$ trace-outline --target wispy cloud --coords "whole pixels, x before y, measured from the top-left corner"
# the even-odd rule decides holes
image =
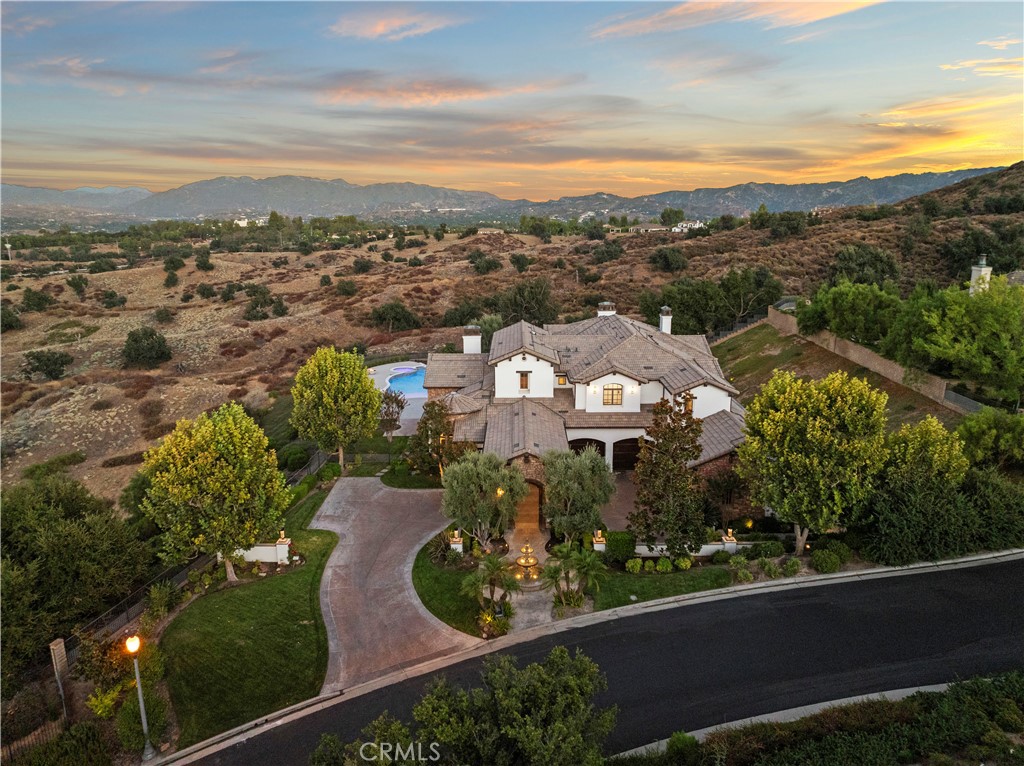
[[[694,46],[684,53],[668,59],[662,59],[655,62],[654,66],[672,77],[680,78],[679,85],[695,86],[715,83],[722,80],[733,78],[750,78],[777,66],[783,60],[779,57],[746,51],[731,51],[709,46]]]
[[[209,63],[197,70],[201,74],[222,74],[238,67],[252,63],[260,58],[258,54],[234,50],[213,51],[205,57]]]
[[[329,29],[336,36],[396,41],[411,37],[419,36],[464,23],[464,19],[428,11],[415,11],[398,7],[381,6],[372,9],[343,16]]]
[[[984,40],[979,42],[978,45],[987,46],[997,50],[1004,50],[1013,45],[1018,45],[1024,42],[1021,38],[1012,38],[1004,35],[992,40]]]
[[[955,70],[968,69],[978,76],[999,77],[1019,77],[1024,76],[1024,57],[1004,58],[980,59],[961,61],[954,64],[945,64],[939,66],[941,70]]]
[[[580,81],[581,76],[570,76],[545,81],[529,82],[516,85],[498,85],[467,77],[450,76],[411,78],[392,75],[376,70],[354,70],[333,75],[330,82],[319,91],[319,100],[326,104],[357,104],[368,103],[380,105],[414,107],[466,101],[477,101],[554,90]]]
[[[843,0],[838,2],[686,2],[664,11],[633,18],[622,16],[609,20],[591,30],[591,36],[598,39],[644,35],[654,33],[679,31],[721,22],[758,21],[770,28],[801,26],[848,13],[876,4],[882,0]]]
[[[20,37],[34,32],[38,29],[43,29],[54,26],[54,19],[48,19],[41,16],[11,16],[5,13],[2,26],[4,32],[9,32]]]

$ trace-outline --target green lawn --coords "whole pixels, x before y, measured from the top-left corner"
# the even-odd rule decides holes
[[[459,593],[460,583],[470,571],[450,569],[434,565],[430,560],[426,546],[418,554],[414,562],[412,577],[415,589],[424,606],[436,617],[447,624],[465,633],[480,637],[480,632],[477,625],[479,606],[475,600]]]
[[[328,493],[318,490],[295,505],[288,514],[284,528],[307,563],[285,575],[274,575],[199,598],[174,619],[159,642],[167,660],[168,687],[181,730],[178,746],[182,748],[258,717],[319,694],[325,676],[328,657],[328,644],[319,605],[319,584],[324,565],[338,538],[334,533],[304,529]]]
[[[410,473],[408,464],[403,461],[396,461],[388,471],[380,478],[385,485],[395,488],[414,489],[437,489],[441,487],[441,481],[435,477]]]
[[[669,573],[645,573],[633,574],[612,570],[600,586],[600,590],[595,594],[595,610],[599,611],[638,602],[647,601],[677,595],[725,587],[731,584],[731,574],[726,568],[718,566],[703,566],[684,571],[676,571]],[[631,594],[637,596],[636,602],[630,599]]]
[[[740,402],[748,404],[764,383],[768,381],[776,369],[787,369],[799,376],[817,379],[837,370],[842,370],[853,376],[865,378],[870,385],[885,392],[889,398],[887,408],[890,429],[896,430],[904,423],[917,422],[927,415],[932,414],[949,428],[955,428],[961,419],[960,415],[904,386],[889,380],[850,361],[796,336],[782,336],[772,325],[764,324],[753,327],[711,348],[728,378],[740,392]]]
[[[362,454],[386,454],[399,455],[405,450],[409,436],[394,436],[390,446],[385,435],[378,431],[373,437],[359,440],[346,448],[346,460],[349,455]]]
[[[347,471],[346,476],[351,477],[369,477],[376,476],[378,472],[387,467],[387,461],[376,462],[365,461],[358,465],[353,464]]]
[[[289,422],[293,406],[293,400],[291,394],[284,394],[277,397],[268,411],[261,419],[261,425],[266,433],[272,448],[279,449],[297,438],[297,434]]]

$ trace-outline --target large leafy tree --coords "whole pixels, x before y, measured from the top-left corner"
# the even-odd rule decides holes
[[[827,273],[828,284],[834,286],[843,281],[859,284],[872,284],[882,288],[888,282],[895,282],[899,276],[899,267],[894,256],[887,250],[863,243],[857,243],[843,246],[836,255],[835,261],[829,265]]]
[[[1012,414],[990,407],[984,407],[980,411],[967,416],[961,422],[956,432],[964,442],[964,452],[972,463],[980,465],[990,464],[1005,468],[1024,468],[1024,414]]]
[[[614,490],[610,471],[605,460],[591,445],[579,453],[550,451],[542,457],[545,475],[545,495],[543,513],[557,534],[564,536],[566,542],[570,543],[597,528],[601,524],[600,508],[608,502]]]
[[[808,334],[824,329],[859,343],[876,344],[886,335],[900,313],[902,302],[891,285],[883,289],[874,284],[854,283],[845,280],[833,287],[823,287],[818,290],[811,303],[801,306],[798,311],[798,322],[801,333]]]
[[[772,275],[769,269],[762,266],[757,268],[747,267],[738,270],[730,269],[722,278],[719,283],[721,290],[723,303],[727,306],[736,322],[751,314],[763,310],[780,299],[783,291],[783,284]]]
[[[145,453],[143,468],[151,482],[141,509],[162,529],[164,554],[167,558],[180,560],[196,553],[223,554],[229,581],[236,579],[230,558],[237,550],[250,548],[262,539],[272,537],[280,525],[289,496],[273,450],[269,450],[267,436],[237,402],[230,402],[211,414],[204,413],[193,421],[183,419],[159,445]]]
[[[345,747],[332,735],[325,735],[309,761],[316,766],[336,766],[372,762],[409,765],[420,762],[417,757],[445,766],[460,764],[486,764],[490,766],[597,766],[605,762],[602,752],[603,743],[614,728],[617,709],[596,707],[595,697],[607,688],[606,679],[594,662],[578,651],[573,657],[565,647],[557,647],[541,662],[521,668],[507,655],[487,657],[480,687],[463,690],[444,679],[435,680],[412,711],[417,725],[415,731],[386,713],[363,730],[364,738]],[[421,752],[415,751],[416,742],[421,743]]]
[[[110,504],[93,496],[84,486],[61,473],[5,486],[0,499],[3,509],[2,563],[0,567],[0,597],[4,603],[1,640],[3,680],[6,686],[27,665],[45,655],[47,643],[57,635],[68,635],[75,625],[96,616],[128,594],[139,582],[151,560],[151,552]]]
[[[418,471],[426,475],[443,476],[445,469],[474,445],[454,441],[452,417],[445,403],[439,400],[425,402],[422,414],[417,424],[417,431],[409,440],[407,451],[409,462]]]
[[[794,524],[798,553],[802,553],[809,531],[822,532],[840,525],[865,509],[886,458],[885,432],[887,395],[863,381],[838,371],[821,380],[804,381],[787,371],[776,371],[746,410],[746,439],[739,449],[739,474],[749,482],[754,500],[771,508],[779,519]]]
[[[402,392],[388,389],[383,393],[380,414],[380,426],[382,431],[387,437],[389,444],[391,444],[394,432],[401,428],[401,417],[406,405],[406,398]]]
[[[663,538],[670,553],[675,557],[699,550],[705,538],[701,481],[695,469],[689,466],[701,456],[700,438],[702,431],[702,421],[692,416],[687,405],[688,396],[683,398],[663,399],[654,405],[652,422],[640,442],[640,450],[634,475],[637,491],[634,511],[628,515],[628,526],[638,539],[652,548],[656,539]]]
[[[944,309],[924,311],[924,320],[932,328],[930,334],[915,341],[915,346],[933,357],[951,363],[955,374],[969,378],[987,387],[1001,399],[1018,407],[1024,394],[1024,287],[1009,284],[1005,277],[993,277],[986,289],[970,294],[965,290],[952,289],[947,291]]]
[[[333,347],[319,347],[298,372],[291,392],[294,404],[290,422],[301,437],[315,441],[321,450],[328,453],[338,450],[340,466],[344,467],[344,446],[359,439],[372,436],[378,426],[383,396],[370,378],[361,355],[353,352],[339,352]]]
[[[466,454],[445,471],[442,481],[444,489],[442,500],[442,513],[453,521],[460,528],[468,531],[488,551],[490,538],[502,535],[514,519],[517,505],[528,493],[526,482],[518,468],[506,464],[494,453],[474,452]]]

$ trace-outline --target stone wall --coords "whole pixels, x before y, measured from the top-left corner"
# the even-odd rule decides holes
[[[959,412],[965,412],[945,399],[946,381],[936,376],[917,370],[909,370],[901,365],[851,341],[839,337],[828,331],[823,331],[810,336],[799,336],[806,340],[897,383],[905,386],[942,405]],[[783,335],[799,335],[796,317],[779,311],[769,306],[768,322]]]

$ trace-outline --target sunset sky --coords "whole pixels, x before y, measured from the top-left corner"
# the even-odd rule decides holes
[[[2,6],[2,181],[58,188],[135,184],[155,191],[223,175],[302,175],[360,183],[410,181],[537,200],[601,191],[633,196],[667,190],[725,186],[752,181],[790,183],[1005,165],[1023,159],[1022,37],[1024,6],[1020,2],[652,3],[629,2],[501,3],[166,2],[40,3],[5,1]]]

